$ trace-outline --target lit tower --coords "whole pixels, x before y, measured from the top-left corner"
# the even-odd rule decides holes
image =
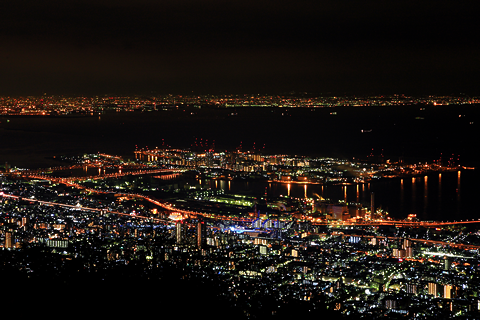
[[[197,224],[197,246],[200,250],[201,249],[204,241],[203,240],[205,237],[205,227],[204,222],[199,220]]]
[[[371,218],[374,218],[375,214],[374,198],[374,192],[371,192]]]
[[[182,221],[180,220],[178,221],[176,221],[176,240],[177,244],[181,244],[182,242]]]
[[[447,271],[450,269],[451,265],[451,260],[446,256],[444,256],[444,270]]]
[[[182,234],[183,234],[182,229],[182,221],[184,218],[181,213],[175,212],[171,214],[170,214],[168,218],[171,220],[175,221],[176,233],[176,240],[177,244],[181,244],[183,239]]]
[[[9,231],[5,233],[5,241],[4,248],[9,249],[13,248],[13,243],[14,241],[12,231]]]

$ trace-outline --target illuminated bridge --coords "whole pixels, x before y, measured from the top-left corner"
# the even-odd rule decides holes
[[[446,222],[438,221],[407,221],[397,220],[399,221],[391,220],[377,220],[356,222],[350,221],[312,221],[313,226],[314,225],[345,226],[383,226],[406,227],[417,228],[419,227],[432,228],[445,226],[450,225],[473,224],[480,223],[480,219],[475,220],[471,220],[459,221],[444,221]]]
[[[57,182],[64,183],[69,182],[73,185],[75,181],[97,180],[99,179],[114,178],[131,175],[157,174],[160,173],[180,173],[186,171],[185,169],[149,169],[151,170],[144,169],[139,170],[123,172],[119,171],[120,172],[101,175],[97,175],[82,177],[58,178],[43,174],[37,174],[28,172],[20,174],[22,177],[43,180],[48,180],[53,182]]]
[[[177,208],[163,200],[160,200],[140,194],[126,193],[120,193],[113,191],[100,191],[95,189],[87,188],[76,181],[91,179],[100,179],[112,177],[118,177],[128,175],[136,175],[162,173],[174,173],[183,172],[187,169],[153,169],[149,170],[142,168],[142,169],[123,173],[119,172],[100,176],[84,177],[62,178],[54,177],[42,174],[33,174],[29,171],[19,174],[26,178],[45,180],[57,183],[61,183],[73,187],[94,193],[109,194],[113,194],[141,198],[166,210],[179,212],[183,214],[187,217],[193,218],[200,216],[218,220],[233,221],[251,223],[256,219],[251,217],[235,217],[226,215],[222,215],[205,212],[199,212],[191,210],[186,210]],[[475,220],[442,222],[434,221],[417,221],[395,220],[350,221],[322,221],[308,217],[304,219],[298,219],[298,221],[304,221],[309,222],[313,225],[337,227],[345,227],[350,226],[354,227],[371,226],[383,226],[406,227],[416,228],[420,227],[435,228],[450,225],[455,225],[476,224],[480,223],[480,219]]]

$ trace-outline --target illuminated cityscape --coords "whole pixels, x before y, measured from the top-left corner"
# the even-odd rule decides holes
[[[480,52],[478,12],[474,1],[267,1],[45,0],[41,1],[0,1],[0,278],[4,309],[20,317],[136,318],[145,316],[178,319],[480,319],[480,272],[479,157],[477,140],[480,135]]]
[[[204,284],[219,283],[214,297],[233,310],[239,318],[280,317],[296,314],[314,316],[322,313],[340,317],[376,318],[381,316],[419,318],[468,316],[476,318],[480,309],[478,255],[480,235],[477,229],[480,219],[460,221],[421,221],[413,214],[403,219],[392,219],[387,212],[376,206],[373,192],[366,196],[371,202],[362,205],[359,200],[359,190],[380,179],[420,180],[454,174],[460,179],[462,173],[474,170],[455,163],[406,164],[377,158],[366,161],[265,154],[237,149],[230,152],[220,152],[210,149],[200,151],[177,149],[166,146],[162,148],[133,150],[134,158],[130,160],[102,153],[60,157],[65,165],[42,169],[24,169],[6,166],[1,178],[2,258],[23,277],[34,279],[48,273],[51,278],[66,279],[81,269],[82,276],[99,280],[114,279],[115,270],[124,266],[140,266],[145,277],[158,279],[175,275],[184,281],[199,281]],[[233,192],[231,185],[246,180],[252,183],[287,185],[286,194],[271,194],[273,189],[265,187],[265,194],[252,195]],[[335,186],[345,191],[345,198],[336,202],[314,192],[307,192],[308,188],[330,188]],[[42,268],[21,252],[37,252],[62,258]],[[290,194],[293,185],[305,188],[303,196],[295,197]],[[356,199],[347,199],[347,186],[356,188]],[[76,261],[77,271],[71,269],[69,261]]]
[[[425,105],[429,106],[468,105],[480,103],[480,97],[472,97],[464,95],[450,96],[426,96],[422,97],[399,95],[375,96],[319,96],[310,94],[259,95],[245,95],[213,95],[191,96],[173,95],[133,97],[125,96],[70,97],[66,96],[14,97],[0,97],[0,115],[40,115],[44,116],[79,115],[97,115],[109,111],[152,111],[176,108],[197,107],[233,108],[250,107],[316,108],[333,107],[345,107],[352,106],[356,107],[379,106]]]

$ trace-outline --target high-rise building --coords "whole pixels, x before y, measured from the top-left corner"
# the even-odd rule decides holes
[[[459,289],[460,288],[454,285],[444,285],[444,290],[443,297],[446,299],[453,299],[457,297]]]
[[[410,258],[414,256],[414,251],[412,247],[411,246],[412,241],[408,239],[404,239],[402,244],[402,248],[405,253],[405,257]]]
[[[444,270],[447,271],[450,269],[451,265],[451,260],[445,257],[444,264]]]
[[[433,295],[435,297],[439,296],[440,292],[440,289],[438,284],[433,282],[429,282],[428,285],[428,294]]]
[[[398,309],[398,304],[396,300],[389,298],[390,299],[385,299],[385,307],[388,309]]]
[[[406,256],[406,250],[402,249],[394,248],[392,252],[392,255],[396,258],[405,258]]]
[[[376,218],[375,215],[374,197],[374,192],[371,192],[371,217],[372,219]]]
[[[291,256],[294,257],[299,257],[299,251],[296,249],[292,249],[291,252]]]
[[[414,257],[414,249],[412,247],[408,247],[405,249],[406,253],[406,258],[407,256],[409,258]]]
[[[183,240],[182,237],[182,223],[181,221],[177,221],[176,224],[176,240],[177,244],[181,244]]]
[[[198,221],[197,226],[197,246],[200,250],[201,249],[204,243],[206,234],[205,225],[202,221]]]
[[[206,152],[205,158],[206,166],[209,167],[213,167],[214,163],[214,159],[213,150],[208,150],[210,151]]]
[[[263,245],[261,245],[259,249],[260,249],[260,254],[264,254],[263,255],[267,254],[267,247]]]
[[[410,294],[415,294],[416,296],[417,292],[417,288],[416,284],[407,284],[406,287],[406,292]]]
[[[13,233],[11,231],[7,231],[5,234],[5,242],[4,247],[8,249],[9,249],[13,248],[13,244],[14,242]]]
[[[29,219],[28,217],[22,217],[20,224],[20,226],[24,229],[22,230],[26,231],[28,227]]]

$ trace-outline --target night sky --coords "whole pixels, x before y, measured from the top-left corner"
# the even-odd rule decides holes
[[[287,1],[150,1],[146,0],[124,1],[53,1],[23,1],[0,1],[0,95],[68,94],[72,95],[115,94],[140,94],[275,93],[292,92],[375,94],[380,93],[430,94],[479,94],[480,50],[478,13],[474,8],[475,1]]]

